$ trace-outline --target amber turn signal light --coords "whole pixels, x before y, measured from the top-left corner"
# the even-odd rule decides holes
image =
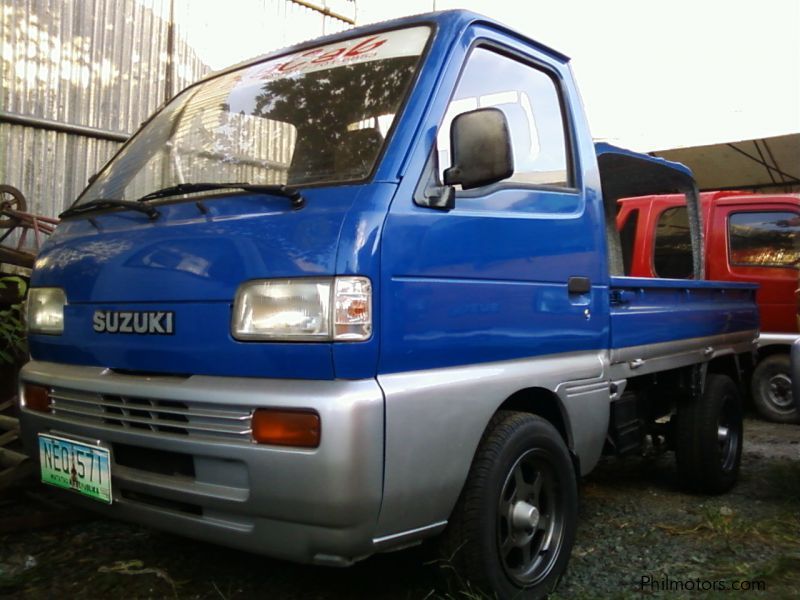
[[[258,409],[253,413],[251,421],[252,437],[255,443],[308,448],[319,447],[321,432],[320,416],[315,412],[302,410]]]
[[[50,412],[51,401],[49,395],[49,389],[45,387],[26,383],[23,389],[23,406],[28,409],[40,412]]]

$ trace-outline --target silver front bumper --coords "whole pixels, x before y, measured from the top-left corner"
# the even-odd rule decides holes
[[[118,374],[103,368],[32,362],[23,368],[20,380],[49,387],[61,396],[82,401],[62,404],[66,409],[49,414],[21,409],[21,426],[24,442],[32,456],[38,456],[37,433],[46,432],[106,444],[112,448],[113,505],[104,505],[72,494],[77,502],[110,515],[196,538],[290,560],[344,565],[374,552],[373,539],[381,503],[383,472],[384,401],[376,380],[342,381],[311,381],[193,376],[188,378]],[[320,413],[321,446],[313,450],[257,445],[240,428],[221,426],[204,414],[229,414],[219,408],[233,407],[232,416],[257,407],[310,408]],[[165,426],[149,418],[148,406],[178,406],[189,415],[185,427]],[[94,398],[102,412],[126,399],[134,405],[95,414],[83,408]],[[124,455],[124,464],[116,463]]]

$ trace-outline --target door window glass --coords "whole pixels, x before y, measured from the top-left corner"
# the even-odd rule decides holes
[[[504,181],[531,185],[565,187],[572,185],[568,167],[568,150],[560,98],[555,82],[545,72],[485,48],[477,48],[470,55],[453,98],[449,105],[437,138],[440,180],[445,169],[451,166],[450,141],[450,128],[453,118],[459,114],[480,108],[493,107],[503,110],[510,129],[515,169],[512,177]]]
[[[729,219],[730,259],[732,264],[755,266],[780,267],[797,267],[800,262],[800,215],[790,212],[748,212],[732,214]]]

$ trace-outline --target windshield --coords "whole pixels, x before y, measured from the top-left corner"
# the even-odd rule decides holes
[[[76,206],[99,199],[136,200],[149,193],[178,184],[194,182],[305,185],[362,180],[370,175],[400,106],[407,93],[430,31],[426,25],[370,35],[313,48],[227,73],[185,90],[139,131],[77,200]]]

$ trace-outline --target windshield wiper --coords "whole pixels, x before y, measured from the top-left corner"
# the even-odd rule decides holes
[[[222,189],[233,189],[262,194],[272,194],[282,196],[291,200],[292,208],[296,211],[304,206],[305,200],[298,190],[281,184],[266,184],[197,182],[199,183],[183,183],[161,189],[147,194],[137,199],[137,203],[175,195]]]
[[[153,207],[137,202],[105,198],[100,198],[69,208],[60,214],[58,218],[62,218],[108,208],[124,208],[140,212],[147,214],[150,220],[155,220],[160,216],[160,212]]]

